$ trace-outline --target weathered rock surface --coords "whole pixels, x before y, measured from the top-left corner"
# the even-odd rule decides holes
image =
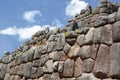
[[[96,77],[103,79],[104,78],[108,77],[108,75],[110,67],[110,50],[108,46],[103,44],[101,44],[99,49],[97,57],[93,71]]]
[[[113,78],[117,78],[116,77],[120,79],[120,43],[114,43],[110,48],[110,74]]]

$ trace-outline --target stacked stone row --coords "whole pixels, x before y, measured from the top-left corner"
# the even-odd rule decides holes
[[[108,1],[106,0],[100,0],[100,13],[103,14],[107,14],[108,12],[108,5],[107,7]]]

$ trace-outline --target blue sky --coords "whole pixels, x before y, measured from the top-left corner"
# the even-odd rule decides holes
[[[94,9],[98,3],[98,0],[0,0],[0,44],[0,57],[2,56],[4,52],[9,51],[11,52],[12,51],[19,47],[25,40],[30,39],[30,38],[36,31],[44,29],[47,25],[50,29],[52,29],[56,27],[63,27],[66,25],[67,21],[70,17],[72,17],[77,13],[79,13],[81,9],[84,9],[87,4],[93,5],[92,6]],[[113,0],[118,2],[120,2],[117,0]]]

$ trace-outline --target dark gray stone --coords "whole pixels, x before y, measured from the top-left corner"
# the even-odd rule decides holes
[[[96,21],[94,26],[97,27],[103,26],[104,25],[108,23],[108,17],[106,16],[99,16],[97,20]]]

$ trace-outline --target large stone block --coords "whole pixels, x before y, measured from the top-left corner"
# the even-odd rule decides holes
[[[113,42],[120,42],[120,21],[113,24],[113,28],[112,31],[113,29],[112,33],[113,32],[112,36],[113,38]]]
[[[101,44],[99,49],[97,57],[93,71],[96,77],[103,79],[104,78],[108,77],[108,75],[110,67],[110,50],[108,46],[103,44]]]
[[[120,79],[120,43],[113,43],[113,44],[110,48],[110,74],[113,78]]]
[[[67,56],[71,58],[76,57],[80,55],[80,48],[78,44],[76,43],[75,42],[74,46],[72,46],[68,54],[69,55]]]
[[[64,67],[63,74],[64,77],[73,77],[74,69],[74,61],[68,58],[64,63]]]
[[[112,39],[112,25],[110,24],[106,25],[102,28],[102,31],[101,42],[108,45],[112,45],[113,40]]]
[[[83,69],[83,63],[81,59],[80,58],[80,57],[76,59],[75,63],[74,76],[74,77],[78,77],[78,76],[82,75]]]

